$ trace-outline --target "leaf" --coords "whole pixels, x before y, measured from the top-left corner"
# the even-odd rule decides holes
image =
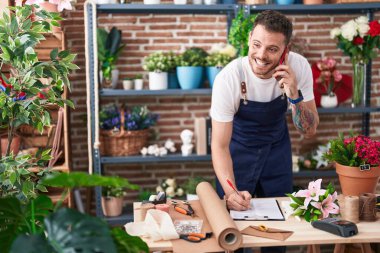
[[[144,252],[149,253],[149,248],[147,244],[139,237],[137,236],[133,236],[129,235],[126,231],[118,227],[114,227],[111,231],[112,236],[116,245],[118,253],[139,253]]]
[[[115,177],[111,177],[101,176],[93,174],[92,175],[82,172],[73,172],[69,173],[64,173],[57,175],[52,176],[48,176],[41,181],[45,185],[55,187],[66,187],[70,188],[79,187],[84,187],[105,186],[124,187],[133,190],[139,189],[138,185],[130,184],[128,180],[124,178]]]
[[[52,60],[56,60],[56,59],[58,55],[58,50],[59,49],[55,48],[50,52],[50,59]]]
[[[47,234],[47,238],[49,242],[57,252],[74,252],[89,253],[98,252],[117,253],[116,248],[111,236],[108,226],[105,222],[98,218],[83,214],[75,210],[66,208],[62,208],[45,219],[44,222]]]
[[[296,197],[291,194],[286,194],[287,196],[291,198],[294,202],[301,206],[303,206],[304,202],[304,201]]]
[[[12,253],[51,253],[55,251],[43,235],[19,235],[16,239],[12,245],[11,252]]]
[[[70,100],[63,100],[64,103],[68,106],[73,109],[75,109],[74,103]]]

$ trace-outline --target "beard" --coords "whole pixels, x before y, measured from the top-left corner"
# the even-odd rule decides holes
[[[250,67],[253,73],[258,77],[263,79],[267,79],[271,78],[273,73],[274,73],[274,69],[279,65],[277,64],[273,64],[272,62],[272,65],[269,64],[264,67],[266,68],[260,68],[258,65],[258,64],[255,59],[257,59],[254,57],[248,57],[249,61]],[[264,59],[264,63],[268,61]]]

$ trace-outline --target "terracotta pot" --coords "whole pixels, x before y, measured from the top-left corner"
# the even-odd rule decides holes
[[[117,197],[119,198],[113,197],[102,197],[101,202],[103,212],[105,216],[118,216],[122,213],[123,203],[123,197]]]
[[[14,136],[14,138],[13,138],[10,150],[13,151],[13,154],[16,155],[18,154],[21,140],[20,136]],[[5,155],[8,143],[8,137],[6,135],[1,137],[1,151],[3,157]]]
[[[368,170],[361,171],[359,167],[354,167],[346,166],[336,163],[336,171],[339,176],[339,180],[343,194],[346,195],[358,196],[362,193],[375,193],[376,188],[380,174],[380,167],[372,167]]]

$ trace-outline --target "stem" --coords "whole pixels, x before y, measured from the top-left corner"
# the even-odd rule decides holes
[[[35,209],[34,200],[31,200],[31,217],[32,233],[35,234],[36,234],[36,230],[35,217]]]
[[[8,128],[8,142],[6,152],[6,156],[9,156],[10,152],[11,145],[13,138],[13,132],[14,128],[11,120],[10,128]]]
[[[54,208],[54,212],[58,210],[61,206],[66,197],[69,192],[70,189],[69,188],[65,188],[63,192],[60,197],[60,198],[57,202],[55,207]]]

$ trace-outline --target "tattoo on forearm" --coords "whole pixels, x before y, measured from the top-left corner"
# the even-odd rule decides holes
[[[315,121],[314,114],[309,110],[301,103],[294,105],[292,105],[292,112],[293,120],[295,127],[303,133],[307,133],[315,127]]]

